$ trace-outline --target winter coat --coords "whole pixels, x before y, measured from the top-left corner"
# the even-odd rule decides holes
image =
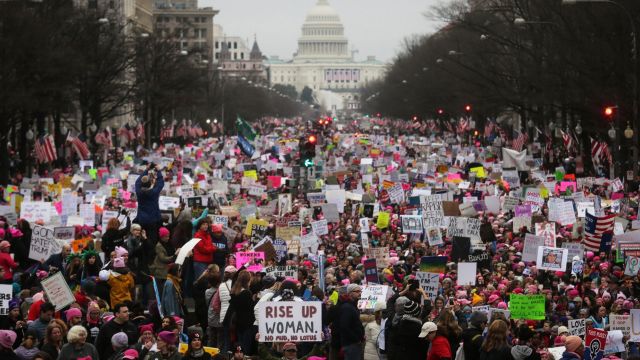
[[[343,347],[362,342],[364,338],[364,328],[359,317],[359,311],[357,308],[355,303],[351,301],[347,301],[340,306],[338,321],[340,330],[339,331],[341,339],[341,346]]]
[[[220,321],[223,322],[229,308],[230,302],[230,292],[232,285],[232,280],[228,280],[225,282],[221,283],[218,289],[220,293],[219,297],[220,297],[221,306],[220,315]]]
[[[113,309],[117,303],[122,303],[126,301],[132,301],[131,291],[135,286],[135,282],[133,277],[131,273],[121,274],[115,272],[111,272],[111,274],[108,278],[107,282],[110,287],[110,304]]]
[[[479,360],[513,360],[513,356],[511,354],[511,350],[509,346],[505,346],[498,349],[494,349],[488,352],[480,349],[480,353]],[[466,355],[465,358],[466,360]]]
[[[463,348],[465,359],[479,359],[480,349],[483,342],[482,330],[472,327],[468,327],[470,328],[465,329],[462,334]]]
[[[451,347],[447,338],[438,334],[433,340],[429,349],[427,356],[427,360],[431,360],[452,359],[453,357],[451,351]]]
[[[159,207],[159,197],[164,185],[164,180],[161,172],[157,172],[157,177],[153,187],[149,189],[143,189],[141,185],[141,180],[143,176],[148,175],[148,169],[140,176],[139,176],[135,183],[135,191],[138,202],[138,210],[135,222],[143,225],[158,224],[161,220],[161,213]]]
[[[123,332],[127,334],[129,345],[133,345],[139,337],[137,327],[133,322],[129,321],[123,324],[120,324],[113,319],[101,326],[99,334],[96,338],[95,347],[100,355],[100,359],[107,359],[115,353],[111,343],[111,339],[113,335],[119,332]]]
[[[164,247],[160,241],[156,244],[155,251],[156,255],[152,265],[151,264],[150,270],[153,276],[157,279],[163,279],[163,280],[167,278],[168,266],[169,264],[174,262],[176,258],[175,254],[168,255],[165,247]]]
[[[91,359],[96,360],[100,360],[96,347],[92,344],[86,342],[79,346],[75,344],[70,343],[64,344],[58,356],[58,360],[77,360],[75,359],[91,356]]]
[[[158,351],[159,352],[150,353],[149,358],[149,360],[182,360],[182,356],[176,349],[175,351],[165,356],[160,352]]]
[[[534,349],[529,346],[525,345],[516,345],[511,348],[511,354],[514,360],[539,360],[541,359],[540,355]]]
[[[211,236],[208,231],[198,231],[193,237],[201,239],[195,246],[193,250],[193,262],[199,262],[209,264],[213,263],[213,255],[216,249],[212,242]]]
[[[581,360],[582,358],[577,354],[573,352],[571,352],[565,351],[564,353],[563,351],[562,357],[558,360]]]
[[[13,278],[13,269],[17,268],[17,264],[11,257],[9,253],[4,252],[0,252],[0,267],[4,269],[4,276],[3,280],[12,280]]]
[[[420,338],[418,337],[422,328],[422,323],[420,319],[408,315],[404,315],[397,325],[394,326],[392,333],[393,350],[396,359],[419,360],[424,360],[426,357],[426,353],[424,347]]]
[[[381,330],[380,324],[376,323],[375,316],[369,315],[365,316],[361,316],[365,323],[364,328],[365,337],[364,360],[379,360],[378,351],[378,347],[377,343],[379,334]]]

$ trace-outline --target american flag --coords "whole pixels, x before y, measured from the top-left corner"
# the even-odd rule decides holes
[[[446,128],[449,132],[453,133],[455,132],[451,121],[444,121],[445,123]]]
[[[135,129],[135,134],[137,138],[144,142],[145,136],[145,129],[143,123],[140,121],[139,121]]]
[[[457,127],[457,131],[460,133],[462,133],[469,130],[470,128],[470,123],[469,119],[461,118],[460,119]]]
[[[200,125],[196,125],[194,128],[194,132],[196,137],[202,137],[204,136],[204,132]]]
[[[585,232],[583,242],[586,250],[595,251],[595,252],[600,251],[601,245],[603,238],[606,240],[611,238],[613,231],[615,220],[615,214],[608,215],[601,217],[597,217],[587,211],[585,214],[585,225],[584,230]]]
[[[187,137],[187,131],[186,122],[184,119],[181,124],[177,127],[175,134],[176,137],[180,137],[184,138]]]
[[[39,163],[49,163],[57,160],[57,154],[55,146],[55,142],[52,135],[47,135],[36,139],[34,149],[37,159]]]
[[[512,148],[517,151],[521,151],[524,145],[527,141],[528,140],[528,136],[526,132],[521,132],[514,140],[513,139]]]
[[[160,133],[160,137],[161,141],[164,141],[166,139],[168,139],[173,138],[174,128],[173,124],[170,125],[163,128],[162,129]]]
[[[96,143],[104,146],[109,149],[113,147],[112,134],[111,129],[110,127],[106,127],[106,128],[96,134],[94,139]]]
[[[507,134],[503,127],[495,125],[495,127],[497,127],[500,138],[506,141],[508,138],[507,139]]]
[[[72,133],[68,133],[66,140],[66,142],[70,143],[72,147],[77,154],[80,159],[85,160],[89,158],[90,156],[90,152],[88,147],[87,144],[78,137],[70,135]]]
[[[130,142],[134,140],[136,137],[134,129],[132,129],[128,124],[123,125],[118,131],[118,135],[122,138],[126,140],[126,142]]]
[[[571,152],[575,145],[574,139],[571,135],[570,133],[560,130],[562,135],[563,143],[565,147],[568,152]]]

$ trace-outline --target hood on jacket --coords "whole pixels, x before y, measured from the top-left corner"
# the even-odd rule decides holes
[[[532,348],[526,345],[516,345],[511,348],[511,355],[513,356],[514,360],[523,360],[530,356],[533,352]]]

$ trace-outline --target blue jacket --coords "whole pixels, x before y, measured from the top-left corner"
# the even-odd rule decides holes
[[[161,307],[165,316],[183,316],[182,308],[181,308],[179,296],[177,292],[171,279],[167,279],[164,285],[161,300]]]
[[[571,352],[565,351],[565,353],[564,351],[560,360],[581,360],[581,357],[577,354],[573,352]]]
[[[164,180],[161,172],[158,172],[154,187],[150,189],[142,189],[141,182],[142,177],[148,175],[148,171],[145,171],[136,181],[135,186],[135,190],[138,203],[138,210],[136,220],[135,222],[144,225],[150,225],[158,223],[161,221],[161,215],[159,207],[159,200],[160,194],[164,186]]]

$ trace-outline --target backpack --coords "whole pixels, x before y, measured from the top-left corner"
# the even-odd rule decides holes
[[[463,343],[461,343],[455,355],[455,360],[465,360],[464,349]],[[473,337],[471,341],[475,341],[478,337],[482,336],[478,334]]]
[[[215,313],[219,315],[221,310],[221,306],[220,293],[219,289],[218,289],[213,296],[212,300],[211,301],[211,306],[214,312]]]

